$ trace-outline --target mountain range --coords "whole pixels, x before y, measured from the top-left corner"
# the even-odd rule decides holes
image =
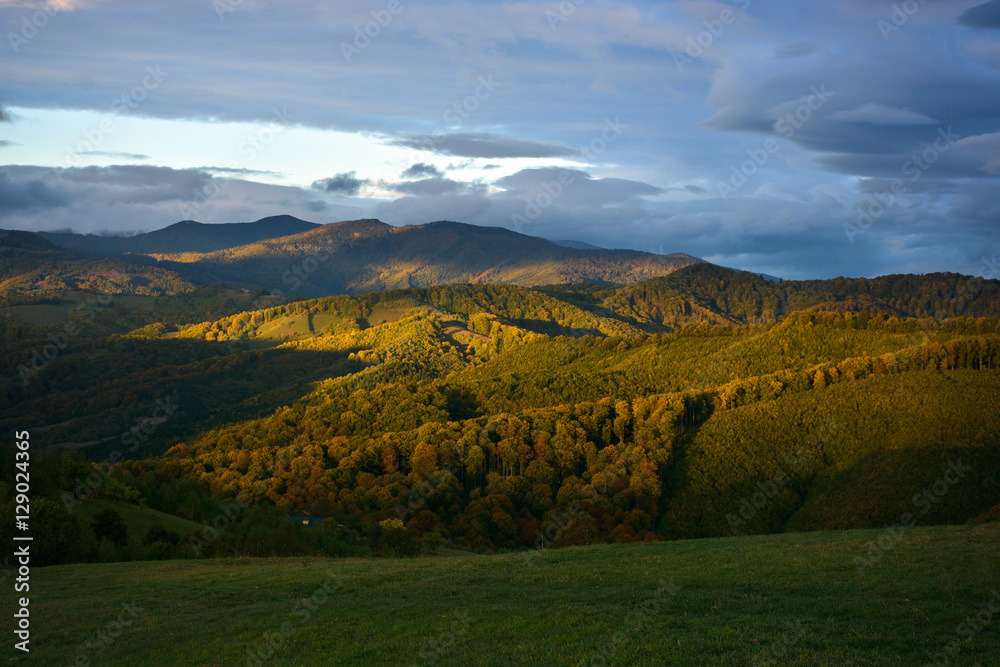
[[[566,241],[554,242],[496,227],[483,227],[446,221],[400,227],[369,219],[319,225],[288,216],[275,216],[248,223],[208,225],[186,220],[156,231],[125,238],[48,232],[37,233],[29,244],[25,232],[16,233],[22,253],[42,253],[51,260],[60,249],[65,285],[86,283],[91,266],[84,262],[76,266],[82,275],[74,276],[72,261],[84,258],[112,258],[132,263],[117,265],[117,272],[130,274],[140,285],[152,285],[171,275],[177,286],[218,283],[291,295],[318,296],[455,283],[506,283],[527,286],[576,282],[628,284],[664,275],[677,269],[703,260],[680,253],[665,255],[629,250],[609,250]],[[33,285],[36,298],[45,286],[37,279]]]

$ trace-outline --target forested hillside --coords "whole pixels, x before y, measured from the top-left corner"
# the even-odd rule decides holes
[[[27,232],[0,230],[0,306],[6,306],[64,300],[65,292],[73,290],[104,294],[141,295],[163,295],[191,291],[196,286],[174,272],[161,268],[145,266],[114,258],[85,258],[60,248],[37,235]]]
[[[153,509],[212,524],[221,507],[248,506],[212,536],[193,534],[177,544],[178,553],[351,551],[362,547],[407,552],[448,539],[462,548],[492,550],[792,530],[882,526],[909,512],[923,525],[995,518],[1000,501],[1000,331],[996,282],[949,275],[774,284],[747,273],[696,264],[659,279],[628,286],[564,285],[536,289],[507,285],[453,285],[286,302],[258,293],[181,294],[141,307],[104,307],[57,356],[24,376],[25,359],[52,329],[25,325],[15,314],[0,319],[4,336],[21,357],[5,360],[8,376],[2,393],[4,429],[32,425],[36,444],[60,445],[43,475],[54,498],[76,498],[87,458],[125,460],[110,472],[118,497],[140,498]],[[310,539],[309,528],[277,538],[285,514],[325,517],[329,526]],[[217,314],[195,322],[182,302]],[[101,483],[83,495],[102,494]]]

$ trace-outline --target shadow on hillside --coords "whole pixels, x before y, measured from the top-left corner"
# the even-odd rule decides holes
[[[293,403],[314,389],[312,383],[360,371],[364,364],[348,357],[353,350],[330,352],[287,348],[247,349],[240,343],[231,344],[189,339],[165,339],[115,338],[75,350],[69,349],[52,360],[25,384],[19,381],[9,384],[0,400],[5,417],[0,426],[35,429],[37,445],[76,444],[88,458],[99,460],[118,450],[127,459],[160,454],[168,448],[203,431],[228,424],[260,418]]]
[[[561,336],[580,337],[589,335],[594,336],[598,336],[602,334],[596,329],[587,329],[562,326],[554,322],[545,320],[531,319],[520,319],[518,320],[504,320],[508,323],[533,332],[550,336]]]
[[[682,452],[670,473],[676,484],[670,487],[670,496],[663,501],[659,533],[669,538],[689,538],[800,531],[875,528],[898,525],[911,514],[914,525],[961,524],[982,515],[1000,502],[1000,451],[984,444],[981,448],[965,446],[876,450],[845,466],[829,459],[812,474],[794,474],[788,462],[774,461],[764,472],[730,483],[704,469],[696,470]],[[772,485],[768,483],[779,478],[778,470],[787,470],[792,483]],[[703,481],[695,491],[690,483],[694,475],[714,477],[710,485]]]

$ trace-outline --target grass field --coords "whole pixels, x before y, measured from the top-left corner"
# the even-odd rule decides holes
[[[892,539],[882,530],[793,534],[574,548],[537,553],[402,560],[239,559],[60,566],[33,570],[31,582],[32,653],[20,660],[48,664],[240,665],[244,664],[315,665],[340,664],[553,665],[597,664],[686,665],[908,665],[941,664],[948,646],[958,647],[948,665],[1000,665],[1000,523],[975,526],[918,528]],[[860,571],[854,558],[871,555],[867,543],[883,539],[879,560]]]
[[[371,313],[367,319],[370,326],[378,326],[382,324],[397,322],[415,308],[410,305],[395,307],[389,307],[378,305],[373,308]]]
[[[95,295],[84,292],[74,291],[67,291],[60,296],[68,301],[57,304],[40,304],[12,306],[2,310],[21,323],[32,326],[58,326],[67,322],[70,311],[76,308],[86,306],[89,299],[93,299]],[[107,303],[121,306],[130,311],[141,309],[146,310],[152,310],[156,297],[136,295],[115,295]]]

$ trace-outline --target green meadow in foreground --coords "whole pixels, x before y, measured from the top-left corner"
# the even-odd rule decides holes
[[[246,559],[69,565],[35,569],[31,581],[32,651],[19,659],[39,664],[231,665],[236,664],[442,664],[446,665],[609,664],[997,665],[1000,657],[1000,523],[972,526],[915,528],[903,534],[882,530],[806,533],[583,547],[487,556],[448,552],[449,556],[394,560]]]

